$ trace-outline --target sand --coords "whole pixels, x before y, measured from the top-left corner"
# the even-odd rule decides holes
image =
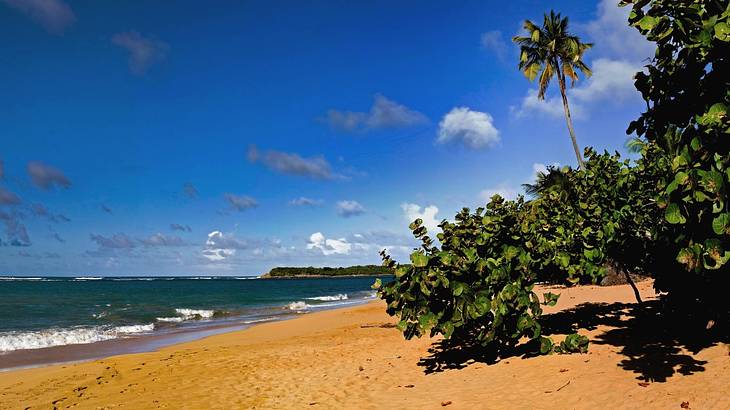
[[[592,339],[589,354],[508,357],[492,364],[469,352],[433,355],[439,339],[404,340],[397,330],[387,326],[394,321],[384,313],[384,304],[380,301],[357,307],[307,314],[292,320],[259,325],[245,330],[224,334],[147,353],[116,356],[97,361],[21,370],[0,373],[0,408],[124,408],[131,409],[164,408],[320,409],[329,408],[469,409],[626,408],[694,409],[729,408],[730,358],[727,345],[707,343],[698,347],[688,341],[632,328],[647,328],[648,324],[634,317],[633,293],[628,286],[592,287],[566,289],[554,311],[564,312],[546,318],[547,326],[566,333],[569,322],[577,322]],[[651,282],[640,283],[644,298],[652,298]],[[605,303],[581,306],[573,311],[569,310],[588,301]]]

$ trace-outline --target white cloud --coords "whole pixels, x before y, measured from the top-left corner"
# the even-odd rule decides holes
[[[642,69],[640,65],[624,61],[599,58],[592,63],[593,76],[578,82],[576,87],[568,89],[568,98],[572,117],[576,119],[583,119],[588,117],[588,112],[598,103],[619,104],[632,97],[638,97],[639,95],[634,86],[634,75]],[[537,99],[537,89],[529,89],[523,98],[519,107],[511,107],[512,114],[518,118],[526,117],[532,115],[545,116],[555,118],[564,118],[562,100],[556,89],[544,100]]]
[[[1,0],[10,7],[19,11],[27,15],[33,20],[40,24],[50,32],[54,34],[62,34],[64,30],[70,26],[75,22],[76,18],[72,10],[67,4],[60,0]]]
[[[441,221],[437,219],[437,214],[439,210],[437,206],[433,205],[428,206],[422,209],[422,207],[416,204],[410,203],[404,203],[400,205],[404,214],[404,218],[410,223],[419,218],[423,220],[423,224],[434,237],[438,229],[439,231],[438,225]]]
[[[233,234],[226,234],[217,230],[209,233],[205,244],[205,248],[201,254],[210,261],[221,261],[229,258],[235,255],[237,250],[247,249],[249,246],[247,242],[241,241],[235,238]]]
[[[345,238],[335,239],[328,239],[320,232],[316,232],[311,235],[307,244],[307,249],[318,249],[326,256],[338,254],[346,255],[351,253],[352,246]]]
[[[289,205],[294,206],[301,206],[299,207],[307,206],[312,207],[321,206],[324,202],[323,200],[304,197],[300,197],[289,201]]]
[[[365,213],[365,208],[361,204],[356,201],[352,200],[346,200],[337,202],[336,207],[336,211],[339,216],[346,218],[361,215]]]
[[[641,71],[642,67],[638,64],[633,64],[626,61],[612,60],[604,58],[600,58],[593,62],[593,75],[585,81],[583,85],[569,90],[569,97],[585,103],[590,103],[600,101],[610,101],[614,103],[620,102],[632,96],[639,96],[634,85],[634,77],[637,72]]]
[[[506,42],[501,31],[497,30],[486,32],[481,35],[481,45],[486,49],[492,52],[497,56],[500,61],[505,59],[508,47]]]
[[[597,19],[577,27],[584,29],[588,33],[591,40],[595,42],[595,51],[600,54],[611,58],[626,59],[633,61],[640,62],[653,55],[655,46],[644,37],[635,29],[628,25],[628,16],[632,7],[617,7],[617,0],[601,0],[597,8]]]
[[[561,97],[549,97],[544,100],[538,99],[538,89],[529,89],[523,98],[519,107],[510,107],[512,112],[515,117],[520,118],[529,116],[533,114],[555,118],[560,118],[564,116],[564,112]],[[582,109],[579,104],[569,101],[571,110],[571,115],[575,118],[580,118]]]
[[[518,188],[506,183],[501,183],[495,187],[486,189],[480,192],[479,196],[482,201],[487,202],[495,195],[499,195],[503,198],[509,200],[516,199],[519,193]]]
[[[448,113],[443,118],[439,124],[437,143],[461,142],[466,146],[473,149],[479,149],[491,147],[495,145],[500,141],[499,132],[493,125],[493,119],[491,115],[487,113],[472,110],[466,107],[455,107]]]
[[[131,31],[115,34],[112,38],[112,43],[127,50],[129,53],[128,63],[130,71],[137,75],[143,75],[151,66],[164,60],[169,49],[169,45],[162,41],[153,38],[145,37],[135,31]]]
[[[382,95],[378,94],[374,98],[374,102],[369,112],[338,111],[333,109],[328,111],[326,120],[332,128],[342,131],[366,131],[375,129],[396,128],[400,128],[423,124],[428,122],[428,118],[421,113],[389,99]]]

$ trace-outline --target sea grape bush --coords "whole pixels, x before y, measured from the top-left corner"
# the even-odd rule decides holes
[[[628,127],[627,134],[637,133],[642,158],[632,162],[587,150],[584,170],[552,170],[555,183],[539,186],[534,199],[508,201],[496,196],[483,208],[462,210],[452,222],[442,221],[437,246],[418,219],[410,227],[423,245],[411,255],[411,265],[401,265],[382,252],[385,266],[395,269],[395,280],[385,285],[376,282],[380,297],[388,303],[387,312],[400,318],[398,327],[407,338],[441,334],[446,338],[494,346],[498,350],[512,347],[525,337],[533,341],[542,353],[586,351],[588,339],[574,333],[557,345],[543,335],[539,321],[543,305],[557,303],[558,295],[547,293],[540,298],[535,291],[537,281],[571,284],[596,282],[606,274],[607,262],[624,270],[654,276],[656,289],[665,293],[663,305],[678,313],[707,318],[707,329],[730,315],[730,305],[725,293],[730,283],[730,120],[730,3],[726,0],[624,0],[619,4],[632,7],[628,22],[657,45],[654,58],[636,77],[635,85],[647,103],[647,110]]]
[[[703,311],[710,320],[728,314],[729,303],[725,292],[730,281],[730,204],[727,197],[730,184],[730,116],[727,109],[730,104],[730,3],[726,0],[642,0],[621,2],[632,7],[629,23],[657,45],[655,56],[644,72],[637,74],[635,85],[647,103],[647,110],[629,126],[627,133],[635,132],[649,143],[661,148],[667,164],[657,199],[667,224],[653,234],[662,245],[666,256],[657,260],[655,287],[668,293],[668,301],[691,314]]]
[[[380,296],[388,303],[387,312],[400,318],[398,326],[406,338],[440,334],[449,339],[453,338],[494,347],[498,350],[514,347],[523,337],[532,340],[542,353],[583,351],[588,340],[575,334],[558,346],[543,335],[539,320],[543,305],[555,305],[559,296],[547,292],[540,297],[533,289],[537,281],[569,284],[598,282],[606,273],[606,262],[608,258],[621,265],[635,269],[644,262],[639,249],[626,252],[626,246],[645,242],[654,223],[647,212],[636,212],[644,205],[651,206],[652,197],[639,189],[645,169],[621,160],[620,155],[599,154],[587,149],[585,170],[562,169],[565,184],[541,191],[536,198],[527,201],[522,197],[510,202],[496,195],[484,208],[461,210],[452,222],[442,221],[437,247],[419,219],[409,226],[423,245],[410,256],[410,265],[400,265],[382,251],[385,266],[395,269],[395,280],[385,285],[377,284]]]

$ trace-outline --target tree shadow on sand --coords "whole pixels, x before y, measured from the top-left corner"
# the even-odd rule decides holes
[[[693,356],[705,348],[730,341],[730,334],[716,326],[707,331],[705,327],[706,322],[685,320],[663,314],[660,300],[651,300],[640,306],[636,304],[614,303],[606,304],[586,303],[571,309],[543,316],[541,320],[544,336],[561,335],[588,330],[596,330],[599,326],[608,328],[591,337],[591,345],[607,345],[619,348],[617,353],[626,357],[617,364],[622,368],[637,374],[637,379],[655,382],[664,382],[675,374],[689,375],[705,370],[706,361],[698,360]],[[440,341],[432,345],[427,356],[418,361],[427,374],[450,369],[461,369],[473,363],[492,364],[511,357],[533,357],[538,348],[533,344],[522,344],[507,352],[499,352],[478,345],[472,346],[446,341]]]

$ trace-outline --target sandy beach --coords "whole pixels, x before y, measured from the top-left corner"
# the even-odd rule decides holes
[[[629,408],[665,408],[718,409],[730,407],[727,391],[730,372],[728,345],[692,343],[679,337],[668,337],[641,329],[632,290],[624,285],[611,287],[588,286],[561,290],[562,297],[544,321],[557,341],[573,321],[591,340],[589,354],[507,357],[495,363],[473,351],[442,351],[437,339],[404,340],[384,311],[384,304],[378,301],[357,307],[307,314],[292,320],[263,324],[244,330],[168,347],[154,352],[116,356],[97,361],[0,372],[0,409],[45,408],[172,408],[259,408],[407,408],[426,409],[447,407],[456,409]],[[638,284],[650,310],[653,291],[650,280]]]

